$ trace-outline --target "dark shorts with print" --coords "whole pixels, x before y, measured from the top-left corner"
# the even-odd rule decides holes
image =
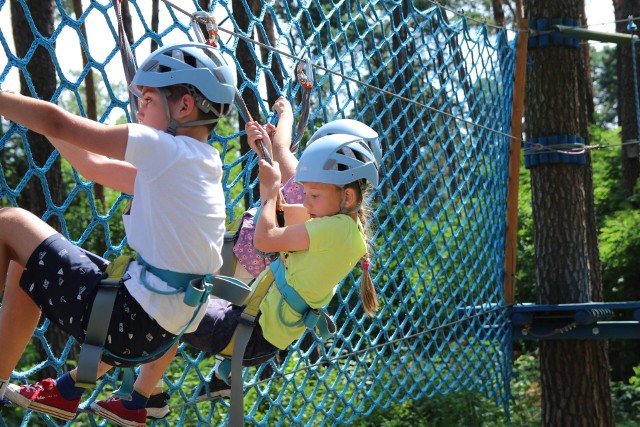
[[[59,233],[44,240],[33,253],[28,261],[20,281],[20,286],[40,307],[44,315],[51,323],[76,339],[80,343],[84,342],[89,316],[100,281],[106,276],[104,272],[108,264],[106,260],[71,243]],[[169,345],[175,337],[158,325],[156,321],[151,318],[122,285],[118,292],[112,313],[105,345],[107,351],[102,360],[107,363],[116,366],[134,366],[141,362],[126,359],[146,357]],[[158,354],[144,361],[149,361],[162,356]]]
[[[210,299],[208,305],[206,313],[195,332],[182,335],[181,340],[202,351],[215,355],[222,351],[231,340],[237,326],[242,312],[242,307],[235,306],[222,299]],[[274,357],[278,349],[263,337],[262,330],[256,319],[256,325],[245,350],[243,362],[243,366],[258,366],[268,361]]]

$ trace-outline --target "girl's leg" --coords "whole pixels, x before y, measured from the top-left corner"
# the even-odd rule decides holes
[[[19,286],[18,267],[13,266],[11,274],[7,280],[0,312],[0,344],[4,350],[0,361],[0,379],[8,379],[18,362],[36,327],[40,317],[40,309],[34,302]],[[27,261],[33,252],[43,240],[56,233],[54,229],[36,216],[24,210],[17,208],[2,208],[0,212],[0,278],[6,277],[11,260],[20,265],[26,265]]]
[[[140,372],[134,384],[134,388],[147,396],[160,393],[162,392],[162,388],[157,386],[167,368],[175,356],[179,343],[177,342],[161,357],[151,362],[143,364],[140,368]]]

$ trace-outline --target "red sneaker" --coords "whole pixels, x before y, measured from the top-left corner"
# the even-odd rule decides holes
[[[97,401],[91,404],[91,408],[96,414],[116,423],[121,426],[128,427],[145,427],[147,413],[146,409],[138,409],[134,410],[128,409],[123,405],[122,400],[114,396],[110,396],[106,401]]]
[[[5,395],[6,398],[17,405],[37,412],[44,413],[63,420],[71,420],[75,418],[80,403],[80,399],[74,400],[65,399],[59,392],[54,379],[49,378],[32,385],[27,385],[19,386],[10,384],[7,389]]]

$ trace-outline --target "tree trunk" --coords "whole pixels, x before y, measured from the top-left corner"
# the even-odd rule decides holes
[[[48,51],[44,47],[38,46],[26,67],[36,92],[31,93],[23,74],[20,74],[20,93],[49,101],[56,90],[56,79],[54,64]],[[46,176],[48,190],[43,191],[43,187],[39,180],[35,179],[31,181],[28,190],[29,199],[27,205],[29,210],[39,216],[44,215],[47,210],[47,200],[43,197],[48,191],[53,202],[57,204],[62,201],[62,178],[59,157],[52,165]],[[23,7],[17,0],[11,0],[12,28],[17,57],[24,58],[34,41],[34,36],[27,22]],[[54,27],[54,18],[55,2],[51,0],[29,2],[29,11],[38,30],[44,37],[51,37]],[[27,135],[32,153],[35,166],[41,167],[51,155],[54,149],[44,136],[27,130]],[[59,222],[57,218],[52,216],[48,221],[54,228],[59,229]]]
[[[637,143],[639,130],[637,124],[638,118],[635,94],[638,89],[634,80],[632,52],[631,44],[618,44],[616,49],[618,82],[618,115],[621,128],[621,137],[623,144],[629,141],[636,141],[635,144],[623,145],[621,153],[621,183],[623,191],[627,196],[631,195],[640,174],[639,152]],[[640,15],[640,0],[613,0],[616,23],[616,32],[628,34],[626,19],[631,15],[636,16]],[[640,70],[640,47],[636,41],[635,47],[637,66]],[[635,35],[639,36],[637,30]]]
[[[398,167],[393,170],[391,177],[392,185],[397,186],[397,196],[399,200],[404,200],[405,196],[410,195],[413,187],[404,179],[402,172],[412,170],[412,161],[421,157],[418,145],[413,143],[412,135],[419,134],[412,131],[411,125],[414,121],[413,109],[400,99],[395,98],[390,101],[392,117],[398,118],[396,122],[391,124],[388,139],[400,142],[394,146],[394,159],[399,160]],[[400,96],[411,98],[411,88],[410,84],[413,71],[411,65],[411,61],[413,50],[413,45],[407,42],[409,34],[405,18],[409,14],[407,2],[400,2],[395,7],[392,14],[394,32],[391,39],[392,51],[396,53],[396,57],[390,66],[396,69],[390,70],[391,75],[397,76],[393,81],[393,91]],[[419,187],[415,186],[414,191],[419,191]],[[447,160],[451,160],[450,155]]]
[[[505,16],[503,7],[502,0],[491,0],[492,7],[495,26],[496,25],[500,27],[504,27],[506,23],[505,22]]]
[[[158,33],[159,25],[159,0],[152,0],[152,8],[151,27],[152,31]],[[158,43],[153,38],[151,44],[151,53],[158,49]],[[127,4],[127,9],[126,14],[129,19],[129,29],[131,26],[131,21],[130,12]],[[132,35],[129,39],[130,44],[133,44]],[[123,23],[125,23],[124,18],[125,13],[123,7]]]
[[[264,32],[267,37],[266,41],[262,32],[258,32],[258,37],[260,42],[269,46],[276,46],[276,36],[274,18],[271,13],[266,13],[262,24],[264,28]],[[279,87],[283,88],[283,75],[280,64],[277,58],[277,55],[273,55],[268,49],[261,49],[261,59],[264,64],[268,63],[270,54],[272,57],[270,69]],[[267,97],[269,107],[272,106],[280,95],[270,79],[266,78]],[[292,86],[297,76],[292,76]],[[300,95],[301,91],[297,93]]]
[[[602,286],[597,248],[590,157],[585,165],[560,163],[536,165],[531,170],[532,201],[536,257],[538,304],[583,303],[602,296]],[[540,354],[543,424],[547,426],[613,426],[608,357],[606,341],[572,341],[551,339],[540,341]],[[589,104],[585,101],[588,92],[585,59],[581,49],[552,44],[530,50],[526,94],[526,138],[556,135],[576,135],[588,139]],[[540,0],[529,3],[528,17],[532,20],[540,19],[567,18],[579,19],[583,11],[583,2],[579,0]]]
[[[236,56],[239,65],[237,73],[238,83],[238,87],[242,84],[244,77],[240,70],[244,72],[248,81],[253,82],[256,80],[257,70],[257,66],[254,56],[255,49],[253,44],[243,40],[239,40],[237,45]],[[260,110],[256,95],[252,90],[246,90],[241,93],[250,115],[255,120],[260,120]],[[251,18],[254,13],[238,13],[234,15],[238,26],[237,30],[244,33],[248,30]],[[232,9],[235,11],[243,11],[246,9],[243,0],[232,0]],[[247,153],[250,149],[247,142],[246,135],[243,134],[240,139],[241,151],[242,154]],[[260,6],[260,0],[248,0],[247,3],[250,11],[259,10]],[[239,114],[238,127],[239,131],[244,131],[245,121]],[[259,200],[259,188],[255,185],[253,197],[253,200]],[[248,209],[250,205],[249,195],[245,195],[245,205]],[[253,170],[250,179],[253,181],[257,176],[257,170]],[[246,35],[251,38],[251,33]]]
[[[85,84],[86,110],[87,118],[97,121],[96,92],[92,69],[89,69],[85,78]],[[95,183],[94,184],[93,190],[96,200],[100,201],[100,212],[105,213],[106,202],[103,184]],[[73,0],[74,12],[76,19],[80,19],[83,13],[83,8],[80,0]],[[84,22],[80,29],[83,37],[88,47],[89,47],[89,39],[87,35],[85,23]],[[83,68],[87,66],[88,62],[87,56],[81,46],[81,55]]]
[[[27,66],[27,70],[30,76],[36,93],[31,93],[23,74],[20,74],[21,94],[46,100],[50,100],[54,93],[57,85],[54,64],[49,52],[40,45],[35,51]],[[60,158],[58,157],[46,174],[46,184],[41,184],[40,180],[34,178],[29,184],[27,190],[29,200],[20,204],[38,216],[44,215],[48,208],[48,201],[44,195],[48,192],[51,198],[50,203],[60,204],[63,199],[63,184]],[[27,22],[23,7],[15,0],[11,0],[12,28],[17,57],[24,58],[34,41],[34,36]],[[54,27],[54,18],[55,2],[51,0],[29,2],[28,9],[38,30],[43,37],[51,37]],[[44,136],[31,131],[26,132],[34,162],[37,167],[42,167],[55,149]],[[46,336],[49,345],[54,355],[60,355],[67,342],[68,338],[66,334],[61,333],[59,329],[53,327],[48,329]],[[47,353],[38,340],[34,340],[34,344],[43,360],[47,360]],[[60,231],[60,223],[57,217],[51,216],[48,220],[49,224]],[[50,370],[46,374],[55,376],[55,372]]]

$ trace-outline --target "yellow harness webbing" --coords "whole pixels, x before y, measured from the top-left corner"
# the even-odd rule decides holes
[[[244,304],[243,315],[248,321],[255,322],[255,318],[258,316],[260,303],[261,303],[270,287],[275,281],[273,274],[269,268],[266,268],[255,280],[250,294]],[[236,330],[227,346],[218,354],[227,357],[231,357],[234,350],[234,345],[238,332]],[[244,355],[244,349],[242,355]]]

